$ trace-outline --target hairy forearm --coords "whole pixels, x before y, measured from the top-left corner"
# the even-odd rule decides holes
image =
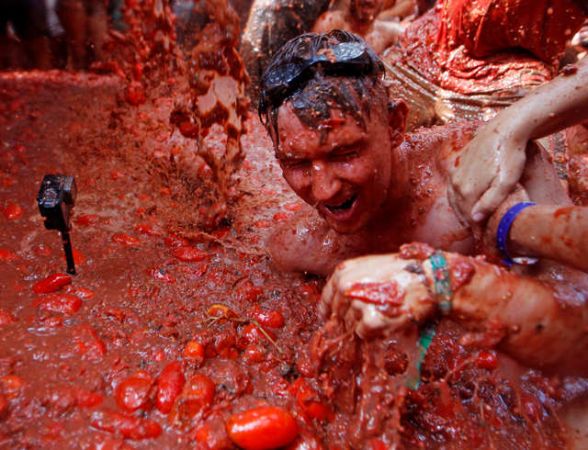
[[[510,233],[509,250],[513,255],[541,257],[551,259],[576,268],[588,272],[588,207],[564,207],[537,205],[522,211],[513,223]]]
[[[505,338],[500,344],[503,350],[528,365],[535,367],[552,367],[557,364],[571,365],[582,373],[588,369],[585,363],[566,359],[573,351],[588,348],[588,335],[585,330],[588,323],[588,312],[584,304],[568,305],[565,299],[557,299],[552,288],[536,280],[509,272],[496,266],[477,259],[449,253],[445,253],[452,276],[465,270],[470,270],[472,274],[468,281],[457,285],[453,293],[451,315],[470,322],[499,327],[505,331]]]
[[[586,58],[578,64],[576,73],[565,75],[561,75],[550,82],[538,88],[500,114],[510,119],[517,135],[524,139],[537,139],[554,133],[568,127],[588,120],[588,59]]]

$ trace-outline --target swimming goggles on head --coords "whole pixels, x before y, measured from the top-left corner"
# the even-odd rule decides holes
[[[310,80],[314,72],[315,67],[320,65],[322,71],[326,74],[339,76],[375,74],[383,73],[383,65],[379,58],[372,49],[362,42],[342,42],[329,47],[314,49],[309,46],[308,51],[311,55],[307,58],[301,58],[286,64],[268,68],[262,79],[263,91],[260,100],[260,111],[265,111],[270,105],[275,108],[280,106],[286,98]]]

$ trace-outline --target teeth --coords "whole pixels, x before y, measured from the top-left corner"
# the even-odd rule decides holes
[[[355,196],[353,196],[348,199],[337,205],[327,205],[328,208],[332,210],[341,210],[350,208],[355,200]]]

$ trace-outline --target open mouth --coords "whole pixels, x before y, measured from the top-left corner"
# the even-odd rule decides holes
[[[331,212],[335,214],[341,213],[351,209],[351,208],[357,199],[357,194],[353,194],[352,196],[340,203],[336,205],[325,205],[326,208]]]

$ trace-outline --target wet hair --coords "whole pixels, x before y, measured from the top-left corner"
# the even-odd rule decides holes
[[[274,56],[262,76],[258,111],[260,118],[274,141],[274,145],[278,144],[277,118],[279,108],[284,102],[289,101],[295,114],[303,124],[310,128],[318,129],[322,122],[330,117],[332,108],[341,110],[345,114],[350,114],[358,124],[365,129],[365,116],[369,117],[373,106],[386,107],[387,97],[385,88],[382,82],[384,67],[380,59],[362,38],[352,33],[339,30],[334,30],[327,33],[306,33],[292,39],[282,46]]]

